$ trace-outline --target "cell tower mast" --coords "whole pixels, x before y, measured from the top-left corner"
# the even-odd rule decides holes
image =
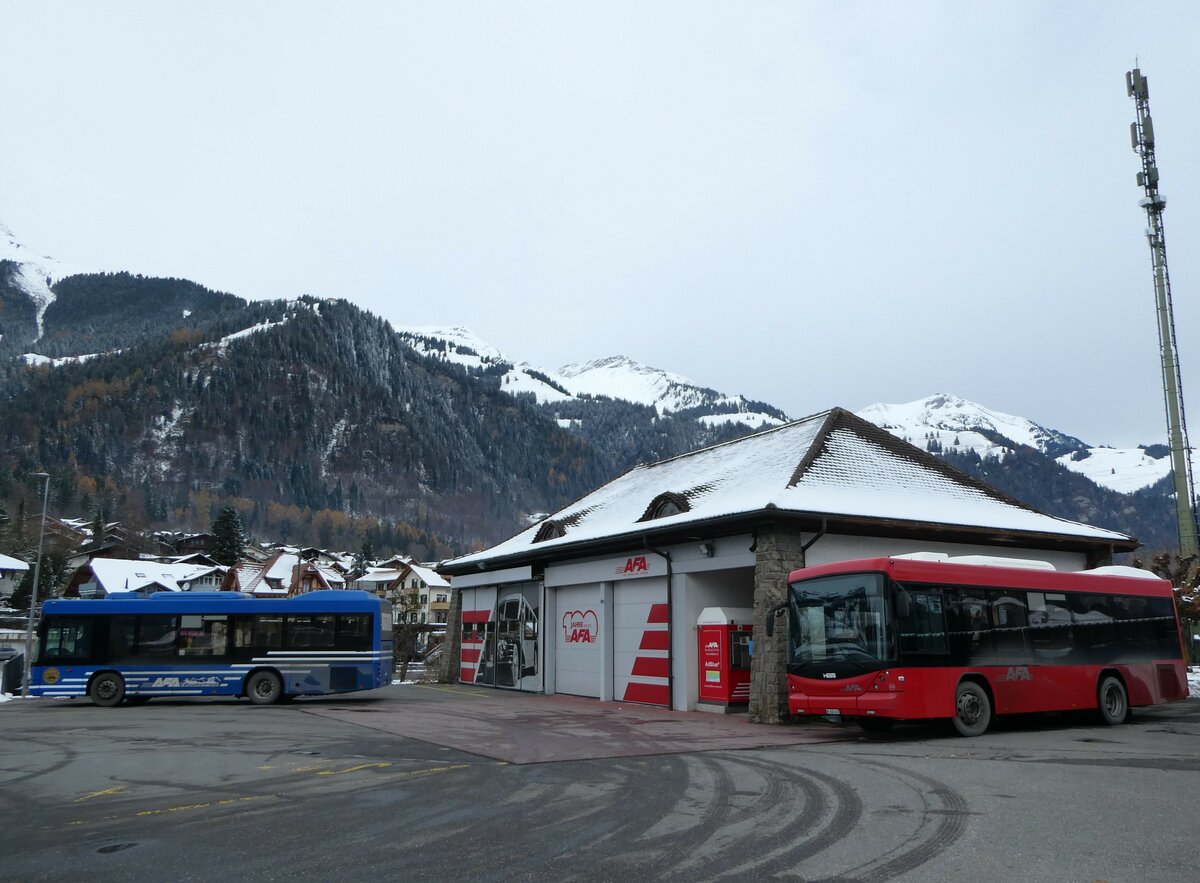
[[[1200,555],[1190,454],[1186,425],[1163,222],[1166,199],[1158,190],[1159,174],[1155,158],[1155,136],[1149,108],[1148,81],[1138,68],[1126,73],[1127,94],[1135,100],[1137,119],[1131,126],[1132,148],[1141,157],[1142,169],[1137,175],[1137,183],[1145,193],[1139,204],[1145,209],[1148,223],[1146,235],[1151,251],[1168,429],[1172,462],[1181,557]]]

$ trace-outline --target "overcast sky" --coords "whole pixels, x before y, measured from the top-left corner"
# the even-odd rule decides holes
[[[600,3],[46,3],[0,1],[0,219],[29,247],[79,266],[185,277],[245,297],[342,296],[400,325],[463,324],[511,356],[545,368],[620,353],[721,390],[767,401],[798,417],[838,404],[852,409],[947,391],[1103,444],[1158,443],[1165,434],[1150,261],[1127,127],[1135,114],[1123,81],[1136,56],[1150,81],[1185,387],[1200,435],[1200,4],[1192,2]]]

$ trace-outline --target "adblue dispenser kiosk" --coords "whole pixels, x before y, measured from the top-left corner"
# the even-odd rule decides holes
[[[698,618],[699,682],[698,709],[719,712],[742,711],[748,707],[750,691],[753,609],[710,607],[704,609]]]

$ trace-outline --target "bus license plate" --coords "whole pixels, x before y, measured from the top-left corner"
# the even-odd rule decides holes
[[[841,710],[836,708],[828,708],[825,710],[825,714],[830,715],[837,716],[841,714]]]

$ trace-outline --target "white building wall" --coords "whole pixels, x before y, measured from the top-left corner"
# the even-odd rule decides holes
[[[835,535],[822,536],[806,551],[806,565],[811,566],[861,558],[881,557],[925,551],[946,553],[952,555],[982,555],[1047,561],[1060,571],[1078,571],[1087,567],[1087,559],[1083,553],[1061,552],[1026,548],[960,544],[888,538]],[[805,535],[806,542],[813,538]]]

